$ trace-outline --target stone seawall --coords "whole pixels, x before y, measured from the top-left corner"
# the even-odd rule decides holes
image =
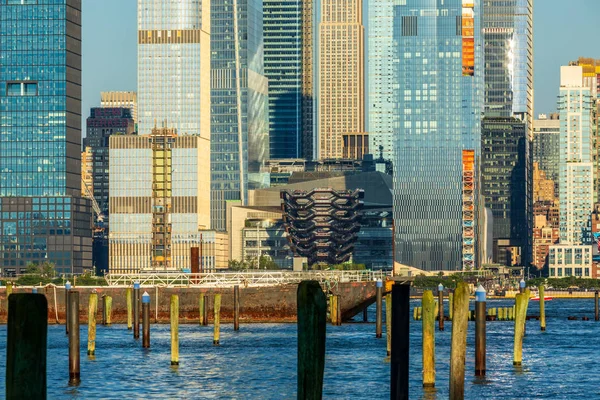
[[[233,288],[175,287],[141,286],[140,295],[146,291],[151,296],[150,309],[151,322],[168,323],[170,316],[169,307],[171,294],[179,294],[180,323],[199,323],[199,294],[208,294],[208,313],[209,323],[213,322],[213,313],[214,295],[218,293],[222,295],[221,314],[221,322],[233,322]],[[256,287],[240,287],[240,323],[296,322],[296,284],[287,285]],[[98,306],[97,321],[101,322],[102,310],[102,296],[107,295],[112,297],[112,311],[111,318],[113,323],[127,323],[126,287],[73,287],[72,291],[78,291],[80,298],[79,313],[81,323],[87,322],[89,294],[95,289],[98,295]],[[346,283],[335,283],[330,292],[341,296],[342,319],[346,320],[352,317],[365,306],[374,302],[376,289],[374,282],[350,282]],[[65,287],[49,287],[38,288],[38,293],[45,294],[48,301],[48,323],[65,323]],[[2,287],[0,291],[0,323],[7,323],[7,311],[6,288]],[[15,287],[13,293],[31,293],[31,288]]]

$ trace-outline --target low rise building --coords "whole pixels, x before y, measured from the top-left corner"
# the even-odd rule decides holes
[[[548,259],[549,269],[549,278],[575,277],[586,278],[596,278],[596,272],[593,267],[592,258],[592,245],[581,245],[559,244],[550,246]]]

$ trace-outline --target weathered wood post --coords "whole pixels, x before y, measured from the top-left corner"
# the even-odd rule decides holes
[[[128,330],[132,330],[133,318],[132,301],[133,293],[132,288],[128,287],[126,290],[127,313],[127,328]]]
[[[395,282],[392,288],[392,332],[391,375],[391,380],[390,385],[391,389],[390,398],[397,400],[409,399],[409,354],[410,344],[409,340],[410,300],[410,284]]]
[[[539,296],[540,318],[540,327],[541,331],[545,331],[546,329],[545,306],[545,295],[544,291],[545,289],[543,285],[540,285],[538,289]],[[598,293],[596,290],[596,320],[598,320],[598,313],[597,315],[598,307]]]
[[[234,331],[238,331],[239,329],[239,316],[240,310],[239,289],[239,285],[235,285],[234,288]]]
[[[376,338],[382,338],[382,303],[383,283],[381,279],[376,280]]]
[[[450,400],[455,400],[464,399],[464,386],[466,346],[469,306],[469,292],[468,285],[464,282],[459,282],[454,292],[453,318],[451,340],[450,375],[449,373],[450,383],[450,391],[449,396]]]
[[[140,312],[139,308],[140,304],[139,305],[140,293],[140,282],[134,282],[133,289],[133,335],[134,339],[139,339],[139,324]]]
[[[88,343],[87,354],[92,357],[95,356],[96,327],[96,321],[97,305],[98,297],[95,290],[89,295],[88,314]]]
[[[476,297],[476,302],[475,306],[476,316],[475,357],[475,376],[486,376],[486,292],[482,285],[479,285],[475,293]]]
[[[530,293],[528,289],[516,296],[516,312],[514,330],[514,351],[513,366],[522,366],[522,348],[525,331],[526,316]]]
[[[204,308],[206,307],[205,300],[205,296],[201,293],[199,296],[199,325],[204,325]]]
[[[112,318],[111,320],[112,312],[112,297],[110,296],[105,296],[104,299],[104,303],[105,321],[105,325],[107,326],[111,326]]]
[[[171,365],[179,365],[179,337],[178,333],[179,327],[179,299],[178,295],[171,295],[170,306],[171,342]]]
[[[454,295],[453,290],[449,290],[448,298],[449,300],[449,320],[452,321],[453,319],[453,303]]]
[[[386,318],[386,328],[387,350],[387,357],[391,356],[391,336],[392,320],[391,322],[392,316],[392,294],[388,293],[385,300]]]
[[[316,400],[322,398],[323,379],[325,355],[326,321],[326,299],[320,284],[316,281],[303,281],[298,285],[297,294],[298,348],[298,385],[297,398],[305,400]]]
[[[221,298],[221,294],[215,294],[214,299],[214,326],[213,345],[220,345],[220,318]]]
[[[79,292],[75,291],[69,291],[69,302],[68,306],[69,310],[69,318],[67,324],[69,328],[69,335],[68,339],[69,345],[69,385],[78,385],[80,382],[80,342],[79,319]]]
[[[422,351],[423,373],[423,387],[435,387],[435,340],[434,336],[435,324],[435,304],[433,293],[431,290],[424,290],[422,298]]]
[[[204,299],[203,320],[203,324],[204,326],[208,326],[208,296],[205,294],[203,295]]]
[[[144,292],[141,299],[142,303],[142,348],[150,348],[150,295],[146,292]]]
[[[599,312],[599,291],[597,290],[596,289],[594,297],[595,309],[595,321],[599,321],[600,317]]]
[[[22,294],[7,295],[8,305],[7,348],[6,365],[6,399],[12,400],[23,399],[46,399],[47,332],[48,308],[46,296],[39,294]]]
[[[6,297],[8,301],[9,296],[12,294],[13,290],[13,286],[12,282],[8,281],[10,282],[6,282]]]
[[[68,336],[69,330],[69,322],[68,324],[69,318],[69,293],[71,289],[71,284],[68,280],[65,284],[65,331]]]
[[[444,292],[444,285],[440,283],[438,286],[438,301],[439,305],[438,307],[439,311],[438,318],[438,327],[439,331],[444,331],[444,302],[443,304],[444,295],[443,290]]]

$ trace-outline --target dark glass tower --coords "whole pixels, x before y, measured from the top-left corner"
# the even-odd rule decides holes
[[[270,157],[274,159],[287,158],[302,158],[302,152],[302,38],[302,2],[298,0],[265,0],[263,4],[264,10],[264,71],[269,83],[269,125]]]
[[[482,123],[482,191],[486,206],[493,214],[494,254],[505,254],[502,248],[519,249],[521,264],[526,265],[531,258],[531,245],[533,207],[532,203],[533,157],[532,146],[533,134],[533,0],[484,0],[483,5],[483,17],[482,21],[485,55],[485,117]],[[492,261],[503,263],[502,259],[496,258]]]
[[[1,106],[0,119],[1,130],[0,139],[0,266],[3,275],[12,275],[22,272],[28,263],[53,262],[58,273],[79,273],[91,268],[92,237],[91,230],[91,207],[88,200],[81,198],[80,148],[81,142],[81,0],[7,0],[0,3],[0,99]]]

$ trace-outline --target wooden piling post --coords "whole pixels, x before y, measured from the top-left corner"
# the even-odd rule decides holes
[[[365,306],[363,309],[363,322],[368,322],[368,307]]]
[[[413,310],[413,320],[415,320],[415,322],[418,318],[418,307],[414,307]]]
[[[219,294],[215,294],[214,299],[214,328],[213,345],[220,345],[220,317],[221,299],[221,295]]]
[[[206,305],[205,302],[205,296],[201,293],[199,296],[199,325],[204,325],[204,309]]]
[[[150,348],[150,295],[145,291],[141,298],[142,316],[142,348]]]
[[[453,319],[451,341],[450,374],[449,373],[450,385],[450,391],[449,396],[450,400],[455,400],[464,399],[464,386],[466,346],[469,306],[469,292],[468,285],[464,282],[459,282],[454,292],[453,313]]]
[[[234,331],[238,331],[239,329],[239,315],[240,311],[239,294],[239,285],[235,285],[234,288]]]
[[[96,327],[96,322],[97,304],[98,298],[97,294],[95,290],[89,295],[88,314],[88,343],[87,352],[88,356],[95,356]]]
[[[423,312],[422,323],[422,351],[423,373],[423,387],[435,387],[435,340],[434,336],[435,324],[435,303],[433,293],[431,290],[424,290],[422,298],[422,308]]]
[[[410,329],[409,325],[410,307],[410,284],[405,284],[395,283],[392,287],[392,344],[391,365],[390,369],[391,373],[391,379],[390,386],[391,390],[390,399],[403,400],[409,398],[409,356],[410,346],[409,337]]]
[[[382,303],[383,283],[379,278],[376,282],[376,338],[382,338]]]
[[[476,316],[475,341],[475,376],[486,376],[486,292],[482,285],[479,285],[476,291],[476,302],[475,306]]]
[[[132,288],[127,287],[126,291],[127,313],[127,328],[128,330],[132,330],[133,318],[133,311],[132,306],[133,308],[132,301],[133,293]]]
[[[443,304],[444,296],[444,286],[440,283],[438,286],[438,300],[439,306],[438,323],[438,327],[439,331],[444,331],[444,302]]]
[[[6,399],[45,399],[47,382],[46,374],[47,356],[47,336],[48,304],[45,296],[41,294],[27,294],[21,293],[7,296],[8,314],[6,368]]]
[[[170,313],[171,335],[171,365],[179,365],[179,337],[178,333],[179,327],[179,299],[178,295],[172,295],[170,302]]]
[[[502,321],[506,318],[505,317],[504,313],[505,309],[501,307],[501,308],[498,309],[498,315],[497,320]]]
[[[6,298],[8,301],[9,296],[12,294],[13,288],[12,282],[6,282]]]
[[[134,339],[139,339],[139,330],[140,306],[139,302],[140,298],[140,282],[134,282],[133,289],[133,335]]]
[[[79,292],[70,290],[68,295],[69,301],[68,307],[69,309],[69,319],[67,324],[69,329],[69,334],[68,338],[69,346],[69,385],[77,385],[81,382],[80,375],[80,341],[79,318]]]
[[[544,292],[545,288],[542,284],[538,289],[539,298],[540,320],[540,327],[541,331],[545,331],[546,330],[545,307],[545,303]],[[596,291],[596,320],[598,320],[598,291]]]
[[[203,319],[203,324],[204,326],[208,326],[208,296],[205,294],[203,294],[204,300]]]
[[[453,319],[453,303],[454,295],[453,291],[449,291],[448,297],[449,301],[449,320],[452,321]]]
[[[111,326],[112,318],[111,320],[112,312],[112,297],[110,296],[105,296],[105,304],[106,322],[106,326]]]
[[[600,317],[599,312],[599,293],[596,289],[594,297],[595,309],[595,321],[599,321]]]
[[[322,398],[323,379],[325,356],[326,318],[326,299],[320,284],[316,281],[303,281],[298,286],[297,292],[298,358],[297,373],[298,379],[297,399],[316,400]]]
[[[518,294],[516,297],[516,312],[514,328],[514,352],[513,365],[518,366],[522,365],[522,348],[525,331],[526,316],[530,293],[529,289],[525,289],[523,293]]]
[[[69,318],[69,293],[71,289],[71,284],[68,280],[65,284],[65,331],[68,336],[69,330],[69,322],[68,324]]]
[[[387,357],[391,356],[391,338],[392,320],[391,322],[392,316],[392,297],[391,293],[387,293],[385,301],[386,317],[386,327],[387,349]]]

